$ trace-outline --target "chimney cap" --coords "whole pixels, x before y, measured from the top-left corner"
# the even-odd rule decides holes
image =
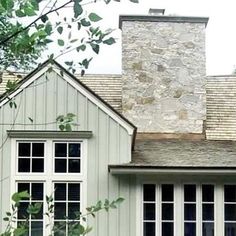
[[[149,10],[149,14],[152,15],[164,15],[165,11],[165,9],[161,9],[151,8]]]

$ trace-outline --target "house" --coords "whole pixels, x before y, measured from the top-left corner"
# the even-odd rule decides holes
[[[126,198],[117,211],[100,213],[95,219],[89,219],[89,225],[95,226],[90,236],[236,236],[236,160],[235,132],[236,118],[234,108],[236,77],[216,76],[205,78],[205,30],[208,18],[151,15],[145,16],[120,16],[120,26],[122,32],[123,52],[122,50],[123,69],[122,78],[115,77],[111,78],[110,87],[114,97],[109,92],[103,82],[97,83],[100,78],[90,80],[86,77],[79,80],[57,63],[46,62],[23,79],[15,90],[7,97],[2,95],[0,102],[0,165],[1,171],[0,192],[0,219],[9,208],[11,193],[27,189],[33,198],[22,202],[22,207],[18,214],[18,222],[23,221],[24,210],[29,202],[42,202],[45,210],[44,195],[53,193],[55,208],[55,224],[65,220],[64,215],[72,219],[76,210],[81,210],[101,199],[114,199],[121,196]],[[55,120],[58,115],[63,115],[74,112],[77,125],[71,131],[61,132]],[[48,235],[44,215],[40,215],[35,219],[30,219],[30,235]],[[12,109],[9,105],[9,98],[14,100],[18,107]],[[113,78],[120,87],[112,86]],[[5,222],[1,222],[0,227],[3,228]]]

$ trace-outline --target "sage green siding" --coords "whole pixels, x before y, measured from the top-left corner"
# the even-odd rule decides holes
[[[55,122],[56,116],[70,112],[76,114],[76,121],[79,125],[72,130],[85,131],[92,131],[93,137],[88,139],[87,182],[87,205],[93,204],[100,200],[107,198],[112,200],[120,196],[124,197],[125,201],[118,210],[115,210],[108,213],[100,213],[96,219],[89,222],[89,225],[94,225],[94,231],[89,235],[104,236],[125,236],[131,235],[135,236],[135,203],[135,195],[134,190],[135,180],[130,177],[124,177],[120,178],[110,175],[108,171],[108,164],[128,163],[131,159],[131,137],[123,127],[77,90],[68,83],[60,76],[54,72],[49,73],[47,72],[31,84],[16,96],[15,101],[17,105],[16,109],[10,107],[8,102],[0,108],[0,144],[4,146],[0,150],[0,169],[1,167],[0,196],[0,218],[2,219],[4,212],[9,211],[10,201],[10,187],[11,145],[10,138],[7,138],[7,130],[58,130],[58,126]],[[32,124],[28,117],[34,119]],[[3,228],[3,222],[1,222],[0,228]],[[15,123],[15,125],[10,124]]]

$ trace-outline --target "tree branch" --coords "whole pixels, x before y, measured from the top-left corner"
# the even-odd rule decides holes
[[[19,34],[28,29],[44,16],[46,16],[63,8],[74,1],[75,0],[69,0],[69,1],[62,5],[56,8],[50,10],[44,14],[40,16],[33,21],[28,25],[20,30],[17,31],[11,35],[4,39],[0,41],[0,45],[4,44]]]

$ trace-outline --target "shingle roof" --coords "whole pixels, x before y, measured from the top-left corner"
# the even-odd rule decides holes
[[[205,140],[199,141],[177,140],[160,140],[162,141],[145,140],[139,141],[136,141],[135,149],[132,155],[132,162],[119,166],[122,167],[156,167],[221,167],[236,167],[236,141],[213,141]]]
[[[79,75],[75,75],[77,79],[81,81],[98,95],[110,105],[119,112],[121,112],[121,76],[119,75],[84,75],[86,76],[82,77]],[[13,81],[19,79],[18,77],[17,79],[17,74],[18,74],[24,77],[25,75],[21,73],[14,74],[10,74],[5,72],[2,77],[2,83],[0,83],[0,95],[4,93],[5,91],[7,81],[9,80]]]

